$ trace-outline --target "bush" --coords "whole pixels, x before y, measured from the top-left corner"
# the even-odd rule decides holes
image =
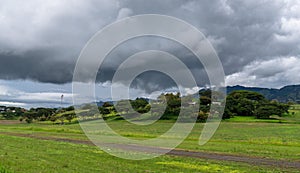
[[[67,111],[73,111],[74,110],[74,106],[70,106],[64,109]]]
[[[206,121],[208,117],[208,114],[202,111],[201,110],[198,114],[197,121],[205,123],[203,122],[207,122]]]

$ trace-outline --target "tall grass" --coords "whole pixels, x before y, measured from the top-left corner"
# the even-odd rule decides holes
[[[6,169],[0,165],[0,173],[12,173]]]

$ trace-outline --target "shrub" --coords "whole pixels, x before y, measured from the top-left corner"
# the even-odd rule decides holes
[[[197,120],[200,122],[206,122],[207,118],[208,118],[208,114],[202,111],[201,110],[198,114]]]

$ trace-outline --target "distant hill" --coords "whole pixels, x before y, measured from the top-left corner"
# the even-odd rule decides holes
[[[234,91],[241,90],[251,91],[260,93],[265,96],[268,100],[272,100],[275,99],[279,101],[280,102],[288,102],[290,101],[300,103],[300,85],[291,85],[283,87],[279,89],[269,88],[252,87],[248,87],[237,85],[235,86],[227,86],[227,94],[228,94]],[[104,101],[99,101],[95,103],[99,106],[101,106],[106,102]],[[114,101],[106,101],[112,104],[113,104],[116,102]],[[149,102],[151,100],[147,98],[142,98],[145,99]],[[207,89],[203,89],[198,92],[204,91]]]
[[[300,85],[291,85],[283,87],[279,89],[267,88],[251,87],[247,87],[236,85],[238,86],[228,86],[227,88],[227,92],[228,94],[234,91],[239,90],[244,90],[257,92],[263,94],[267,99],[271,100],[275,99],[279,101],[280,102],[286,102],[291,101],[300,103]]]
[[[116,104],[117,101],[105,101],[99,100],[101,101],[96,102],[97,106],[99,107],[103,106],[104,103],[107,102],[111,104]],[[144,99],[148,102],[149,102],[152,100],[148,98],[139,97],[142,99]]]

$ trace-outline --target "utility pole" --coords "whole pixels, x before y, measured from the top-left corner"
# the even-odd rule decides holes
[[[61,109],[63,106],[62,107],[63,102],[63,99],[64,95],[62,93],[61,98]]]

